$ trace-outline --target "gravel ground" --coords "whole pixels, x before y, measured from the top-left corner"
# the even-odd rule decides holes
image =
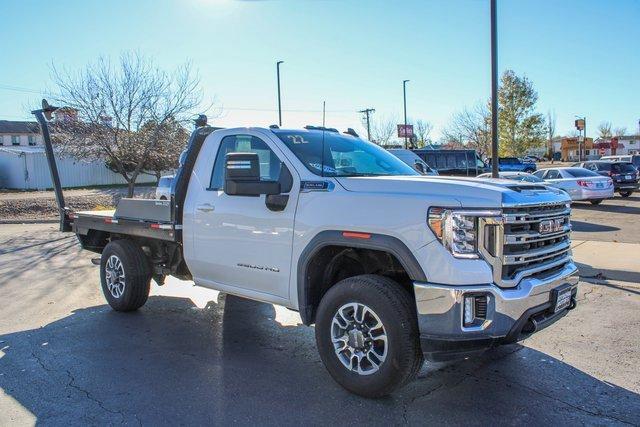
[[[7,222],[44,220],[57,220],[58,213],[54,191],[38,191],[36,192],[6,192],[0,193],[0,223]],[[74,210],[112,209],[121,198],[126,196],[127,188],[108,188],[104,189],[82,189],[64,190],[65,203]],[[146,198],[154,198],[155,187],[149,186],[140,186],[135,189],[135,197]]]

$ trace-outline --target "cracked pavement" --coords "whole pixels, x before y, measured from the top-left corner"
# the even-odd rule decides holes
[[[579,307],[551,327],[516,345],[504,346],[476,358],[454,362],[425,364],[417,380],[388,398],[372,401],[349,394],[332,381],[317,355],[313,329],[300,324],[298,314],[285,309],[193,287],[191,283],[170,279],[164,287],[154,286],[148,303],[136,313],[114,313],[105,303],[98,286],[98,269],[89,262],[93,254],[79,250],[74,236],[57,233],[52,225],[1,225],[0,230],[0,414],[0,425],[108,424],[113,425],[234,424],[300,425],[333,423],[338,419],[375,425],[422,424],[518,425],[535,424],[640,425],[640,377],[637,366],[640,356],[640,285],[628,282],[596,281],[579,285]]]

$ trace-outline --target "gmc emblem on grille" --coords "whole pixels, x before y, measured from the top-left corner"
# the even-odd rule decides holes
[[[548,220],[544,220],[539,223],[539,233],[544,234],[556,232],[561,231],[563,228],[564,223],[564,219],[550,219]]]

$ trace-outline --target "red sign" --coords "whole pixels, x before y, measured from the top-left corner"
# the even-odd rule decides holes
[[[604,156],[606,152],[604,148],[600,148],[602,149],[599,149],[599,155]]]
[[[405,125],[403,124],[399,124],[397,125],[398,137],[403,138],[409,138],[413,137],[413,125],[409,124]]]

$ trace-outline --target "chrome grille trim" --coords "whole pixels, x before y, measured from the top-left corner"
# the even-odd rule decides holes
[[[569,221],[571,209],[564,202],[538,205],[514,206],[505,206],[501,217],[479,218],[478,248],[483,258],[488,261],[493,270],[494,282],[501,287],[515,287],[525,277],[536,277],[544,275],[571,262],[571,242],[570,238],[571,226]],[[557,219],[565,220],[561,231],[543,234],[539,232],[539,225],[540,221]]]

